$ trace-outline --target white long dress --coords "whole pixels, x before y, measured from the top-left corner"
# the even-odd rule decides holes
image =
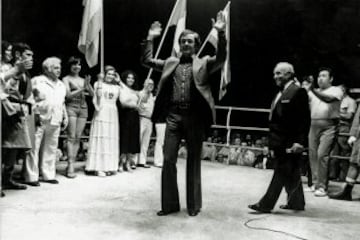
[[[95,96],[99,89],[100,98],[100,110],[94,113],[94,116],[91,125],[89,143],[88,158],[86,164],[86,171],[117,171],[119,159],[119,119],[116,101],[119,98],[120,90],[119,86],[103,82],[99,84],[96,82],[94,86]]]

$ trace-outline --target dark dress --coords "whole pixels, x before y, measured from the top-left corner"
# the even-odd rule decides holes
[[[120,131],[120,153],[123,154],[132,154],[139,153],[140,151],[140,122],[139,115],[137,110],[131,108],[127,108],[118,106],[119,111]]]

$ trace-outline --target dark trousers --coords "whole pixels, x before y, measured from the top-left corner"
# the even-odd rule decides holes
[[[12,181],[12,176],[15,168],[16,160],[17,155],[19,150],[17,149],[13,149],[3,148],[3,159],[2,157],[4,167],[3,169],[2,180],[2,184],[5,185]]]
[[[274,172],[273,177],[265,195],[263,197],[259,202],[260,206],[266,209],[273,209],[279,197],[283,187],[284,187],[288,195],[287,202],[288,205],[293,208],[302,208],[305,206],[305,202],[302,184],[301,180],[300,159],[300,155],[281,153],[283,152],[275,152],[275,156],[276,160]]]
[[[198,116],[189,110],[171,110],[166,120],[166,128],[164,146],[164,162],[162,170],[162,189],[161,193],[162,211],[175,211],[180,209],[178,188],[177,179],[177,170],[176,166],[178,154],[179,146],[182,138],[185,138],[188,152],[186,170],[186,190],[187,208],[190,210],[199,210],[202,206],[201,183],[201,159],[202,143],[204,139],[205,132],[205,128],[204,124]]]

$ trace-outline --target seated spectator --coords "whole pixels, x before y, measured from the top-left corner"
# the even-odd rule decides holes
[[[344,93],[344,97],[341,102],[340,107],[340,120],[338,125],[338,129],[339,133],[349,133],[351,124],[356,110],[356,101],[348,95],[347,87],[342,86]],[[346,174],[349,167],[349,160],[336,158],[331,158],[329,165],[329,179],[333,179],[339,181],[345,181]],[[338,135],[336,138],[333,150],[331,155],[350,156],[351,152],[351,148],[347,141],[347,136]]]
[[[216,147],[213,145],[208,143],[212,143],[212,138],[210,137],[209,136],[206,142],[203,142],[202,154],[202,158],[200,159],[209,160],[213,162],[214,162],[216,158],[216,152],[217,154]]]
[[[178,157],[181,158],[185,158],[186,160],[187,156],[187,150],[186,146],[185,141],[186,140],[182,139],[180,145],[180,147],[178,153]]]
[[[246,143],[248,144],[246,145],[251,147],[253,144],[252,136],[249,134],[247,134],[245,138]]]
[[[233,144],[230,148],[228,156],[227,163],[232,165],[236,165],[240,154],[241,145],[241,141],[240,136],[239,136],[235,138]]]
[[[255,155],[253,151],[247,148],[247,142],[242,142],[241,145],[240,153],[238,159],[238,165],[245,166],[254,166],[255,159]]]

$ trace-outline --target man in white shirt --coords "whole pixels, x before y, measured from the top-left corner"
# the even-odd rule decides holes
[[[44,73],[45,74],[32,78],[33,89],[37,96],[34,96],[38,99],[35,105],[35,111],[40,115],[40,126],[36,126],[35,137],[35,145],[26,160],[25,169],[25,183],[32,185],[38,184],[39,180],[39,172],[43,177],[42,181],[53,184],[58,184],[58,182],[55,178],[56,172],[56,152],[61,128],[61,124],[64,130],[68,122],[68,118],[65,107],[66,86],[59,80],[61,72],[61,60],[55,57],[46,58],[42,65]]]
[[[311,191],[315,191],[315,196],[327,196],[328,178],[328,173],[329,157],[337,131],[340,115],[340,106],[344,93],[340,87],[332,86],[333,79],[332,70],[328,68],[323,68],[319,70],[318,81],[319,88],[315,90],[312,84],[308,89],[311,114],[311,124],[309,136],[309,156],[312,175],[312,180],[316,184],[309,188]]]
[[[140,105],[139,109],[140,125],[140,153],[138,167],[150,168],[147,164],[147,154],[153,127],[153,124],[151,120],[151,116],[153,112],[155,99],[152,93],[154,86],[154,81],[151,79],[146,79],[144,83],[143,91],[140,91]]]
[[[340,109],[340,121],[338,127],[338,133],[349,133],[352,121],[355,114],[357,105],[355,100],[349,96],[346,86],[343,85],[342,88],[344,92],[344,97],[341,102]],[[336,158],[331,158],[329,165],[329,175],[330,179],[335,179],[339,181],[345,181],[346,174],[349,166],[349,160]],[[351,146],[347,143],[348,137],[339,134],[336,138],[335,145],[332,151],[332,155],[346,156],[350,156],[351,152]]]

